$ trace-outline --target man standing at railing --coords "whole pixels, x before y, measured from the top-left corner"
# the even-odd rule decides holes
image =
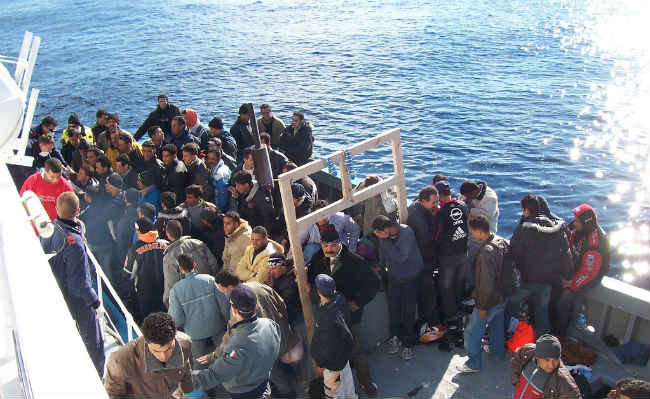
[[[55,227],[54,233],[51,237],[41,240],[45,253],[56,253],[49,261],[54,275],[57,280],[72,316],[76,323],[83,341],[101,379],[103,374],[105,358],[103,337],[100,330],[99,321],[96,317],[96,311],[100,306],[100,301],[91,285],[90,274],[90,262],[84,237],[85,227],[76,217],[79,211],[79,200],[74,192],[64,192],[58,196],[56,203],[57,217],[53,223]]]

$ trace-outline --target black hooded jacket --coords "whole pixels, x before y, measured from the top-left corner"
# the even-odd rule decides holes
[[[543,215],[535,217],[524,217],[516,228],[510,241],[514,261],[521,273],[521,282],[527,282],[547,284],[551,284],[570,277],[573,272],[573,265],[567,237],[565,233],[564,221],[560,220],[552,220]]]

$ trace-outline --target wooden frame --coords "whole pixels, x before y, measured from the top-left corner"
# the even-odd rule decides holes
[[[315,160],[291,171],[281,174],[278,179],[285,219],[298,282],[300,296],[309,342],[311,342],[314,330],[314,322],[311,303],[307,289],[307,276],[300,238],[300,231],[310,226],[320,220],[388,190],[393,185],[396,189],[399,214],[401,223],[405,223],[407,218],[406,191],[401,144],[400,128],[395,128],[363,141],[348,148],[349,156],[355,156],[386,143],[390,141],[392,145],[392,153],[394,172],[392,176],[354,193],[350,176],[345,163],[345,151],[341,150],[335,152],[322,159]],[[326,168],[328,159],[338,164],[341,174],[341,181],[343,198],[297,220],[290,186],[292,182]]]

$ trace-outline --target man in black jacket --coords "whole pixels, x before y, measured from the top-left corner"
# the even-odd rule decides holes
[[[290,324],[294,325],[301,322],[303,318],[302,313],[302,306],[300,300],[293,264],[293,260],[289,259],[282,253],[277,252],[270,255],[267,261],[267,266],[269,267],[269,271],[266,284],[271,287],[281,296],[287,307],[287,311]]]
[[[201,141],[201,149],[205,151],[208,150],[210,140],[218,139],[221,145],[220,149],[231,158],[236,159],[237,157],[237,143],[231,134],[223,130],[223,123],[221,119],[215,116],[208,124],[210,134]]]
[[[315,279],[315,286],[319,299],[319,305],[314,315],[316,327],[310,350],[315,363],[323,373],[325,398],[352,398],[357,397],[354,386],[354,382],[349,363],[353,347],[353,337],[349,327],[350,319],[350,313],[344,296],[336,290],[336,284],[333,278],[325,274],[318,274]]]
[[[217,271],[220,271],[223,265],[222,257],[225,244],[225,235],[223,227],[223,214],[215,207],[204,207],[200,213],[200,226],[198,234],[198,238],[206,244],[218,262]]]
[[[468,212],[465,204],[451,197],[451,189],[447,180],[441,180],[434,186],[438,190],[441,207],[436,216],[436,225],[434,233],[434,243],[438,261],[440,275],[439,286],[444,317],[448,329],[453,330],[457,328],[458,319],[457,315],[459,303],[462,299],[463,291],[462,269],[466,262],[467,257],[468,225]]]
[[[151,174],[154,178],[154,185],[160,188],[161,178],[163,168],[164,170],[164,165],[162,161],[158,158],[155,144],[150,140],[146,140],[142,145],[143,160],[142,163],[142,172],[147,172]]]
[[[424,268],[418,280],[418,306],[419,312],[426,322],[420,329],[420,342],[432,342],[439,339],[444,335],[445,327],[441,324],[437,300],[437,294],[433,278],[433,271],[437,264],[434,237],[435,218],[434,214],[438,209],[438,190],[433,186],[426,186],[420,192],[417,199],[408,208],[408,218],[407,223],[414,231],[417,244],[423,258]]]
[[[247,220],[251,227],[262,226],[270,231],[275,214],[272,196],[270,191],[254,182],[251,174],[243,170],[236,173],[232,176],[232,181],[235,185],[234,190],[230,188],[232,195],[236,199],[237,211],[243,219]]]
[[[162,150],[162,159],[164,166],[161,175],[160,192],[170,191],[175,193],[177,202],[181,203],[185,201],[185,187],[189,185],[189,174],[185,165],[185,164],[177,159],[177,154],[178,150],[176,146],[172,144],[166,144]]]
[[[329,275],[334,279],[339,290],[346,297],[351,314],[350,324],[354,338],[354,349],[352,357],[352,365],[356,369],[358,378],[368,395],[372,396],[376,395],[376,386],[370,379],[368,363],[360,343],[361,329],[360,325],[363,309],[375,296],[379,288],[379,280],[377,276],[364,259],[359,255],[348,250],[346,246],[342,244],[338,234],[333,225],[327,225],[321,231],[321,249],[314,254],[308,266],[308,282],[313,286],[315,278],[319,274]]]
[[[122,264],[132,243],[135,232],[135,223],[138,217],[137,210],[141,197],[141,192],[134,188],[130,188],[125,191],[124,197],[125,203],[125,209],[117,224],[117,263]]]
[[[549,307],[552,289],[554,285],[560,286],[563,279],[570,278],[573,272],[573,264],[568,241],[564,232],[564,222],[560,219],[552,220],[540,213],[539,199],[534,195],[529,194],[521,199],[522,217],[520,223],[516,228],[510,241],[514,261],[521,273],[521,289],[528,293],[533,304],[536,337],[550,332]]]
[[[239,115],[237,121],[232,126],[230,130],[231,136],[235,139],[237,147],[237,161],[241,162],[243,150],[252,146],[255,144],[252,135],[252,128],[250,124],[250,118],[249,109],[247,104],[242,104],[239,109]]]
[[[174,192],[167,191],[161,193],[161,205],[162,209],[157,216],[155,223],[155,227],[158,232],[158,237],[168,240],[165,232],[167,223],[171,220],[178,220],[182,227],[182,231],[187,235],[190,235],[191,231],[191,220],[188,210],[180,206],[177,206],[176,195]]]
[[[504,357],[504,298],[501,282],[503,259],[508,250],[508,243],[502,238],[490,233],[490,226],[488,218],[484,215],[479,215],[469,221],[470,233],[474,239],[482,245],[479,250],[474,264],[475,282],[475,306],[465,333],[464,343],[468,358],[464,364],[457,366],[457,370],[462,373],[468,373],[479,372],[482,367],[482,340],[487,326],[489,325],[490,353],[499,357]]]
[[[311,124],[304,121],[304,114],[297,111],[293,113],[291,125],[287,126],[284,133],[280,139],[280,149],[288,158],[299,166],[306,164],[312,155],[313,142],[314,141]]]
[[[168,97],[165,93],[158,96],[158,104],[155,110],[151,112],[147,118],[137,130],[134,138],[138,140],[148,131],[149,127],[155,125],[159,126],[165,134],[169,134],[171,131],[171,120],[176,116],[180,116],[180,111],[177,106],[168,102]]]
[[[124,265],[124,271],[129,274],[137,293],[138,312],[135,320],[139,323],[152,312],[166,311],[163,301],[164,284],[163,267],[163,258],[165,249],[169,246],[168,241],[158,238],[158,233],[149,219],[140,217],[135,223],[137,236],[137,241],[129,249]]]
[[[211,200],[214,196],[214,189],[210,180],[211,174],[204,161],[199,157],[200,149],[197,143],[188,143],[183,146],[182,151],[182,158],[189,175],[189,185],[193,184],[201,186],[203,191],[203,198]]]
[[[270,134],[266,133],[261,133],[260,136],[261,144],[266,146],[269,155],[272,173],[274,179],[278,178],[279,174],[283,173],[283,169],[287,162],[288,162],[288,158],[281,152],[277,150],[272,148],[271,143],[271,138]]]

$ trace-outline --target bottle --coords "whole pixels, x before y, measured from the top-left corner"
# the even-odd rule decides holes
[[[580,309],[576,317],[576,326],[579,330],[583,330],[585,329],[587,325],[586,310],[586,306],[583,304],[580,308]]]

